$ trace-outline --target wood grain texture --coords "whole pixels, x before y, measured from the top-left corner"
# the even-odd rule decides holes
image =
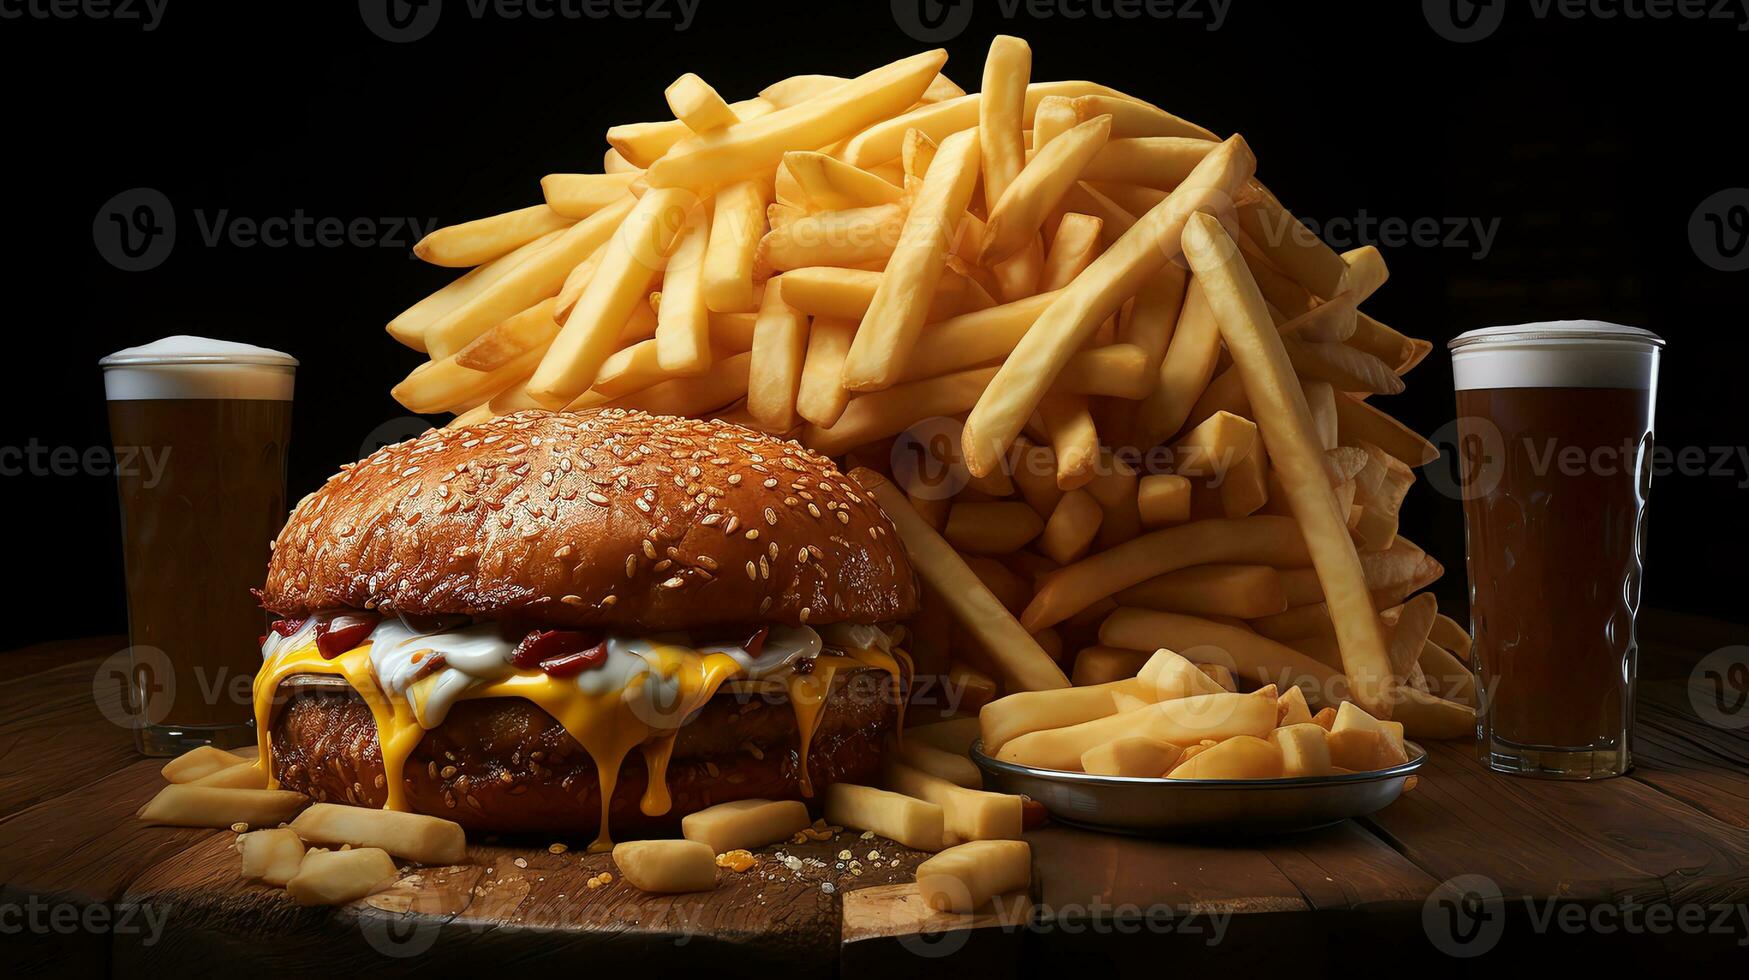
[[[1636,771],[1628,778],[1585,784],[1537,781],[1488,773],[1467,745],[1435,744],[1418,787],[1379,815],[1310,833],[1243,843],[1145,840],[1050,826],[1028,833],[1036,863],[1028,926],[977,917],[966,927],[917,907],[907,883],[925,855],[850,831],[828,841],[765,848],[754,871],[723,874],[715,892],[669,897],[645,896],[621,881],[590,890],[587,880],[613,868],[609,856],[547,851],[548,840],[480,841],[461,867],[405,869],[393,889],[340,909],[298,909],[280,890],[242,882],[230,832],[144,827],[132,814],[160,785],[160,761],[135,758],[128,730],[107,720],[91,681],[102,656],[119,647],[113,638],[26,650],[0,691],[0,901],[109,916],[110,922],[8,936],[9,965],[41,970],[145,974],[253,971],[472,970],[575,963],[667,973],[693,967],[729,976],[794,972],[858,977],[1134,973],[1170,964],[1191,972],[1279,971],[1284,953],[1301,973],[1337,972],[1355,965],[1347,950],[1366,949],[1373,961],[1450,973],[1454,964],[1428,944],[1420,919],[1425,898],[1456,875],[1485,874],[1509,896],[1562,897],[1584,905],[1630,900],[1718,905],[1749,902],[1749,733],[1702,725],[1689,700],[1691,665],[1725,633],[1699,629],[1647,641],[1640,692]],[[1515,930],[1494,954],[1553,952],[1649,964],[1687,958],[1683,937],[1565,937]],[[162,917],[160,932],[146,930],[140,908]],[[864,871],[851,875],[846,850]]]

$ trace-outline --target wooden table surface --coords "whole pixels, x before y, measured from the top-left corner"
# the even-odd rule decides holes
[[[706,894],[654,899],[621,882],[591,890],[587,879],[613,866],[607,856],[547,852],[546,841],[474,842],[466,867],[416,869],[390,891],[341,909],[298,909],[277,890],[241,881],[230,832],[140,826],[132,814],[161,784],[158,761],[136,756],[128,730],[111,721],[119,692],[93,679],[120,639],[60,641],[0,655],[0,946],[14,969],[176,976],[254,970],[277,972],[460,969],[556,964],[623,965],[664,975],[686,965],[717,973],[870,976],[958,974],[1052,976],[1238,970],[1312,976],[1350,971],[1482,975],[1527,955],[1609,966],[1749,962],[1749,732],[1704,725],[1691,705],[1692,667],[1706,653],[1749,637],[1749,629],[1681,616],[1644,616],[1636,769],[1629,777],[1588,784],[1528,780],[1488,773],[1467,744],[1434,743],[1418,788],[1381,813],[1316,832],[1244,843],[1150,841],[1047,826],[1031,833],[1035,867],[1031,906],[960,918],[923,911],[905,887],[923,854],[848,830],[831,841],[763,849],[759,865]]]

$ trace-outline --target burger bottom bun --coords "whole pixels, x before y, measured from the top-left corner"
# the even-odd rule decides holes
[[[403,779],[409,809],[453,820],[472,831],[595,835],[600,819],[600,786],[592,758],[552,716],[525,699],[496,698],[459,701],[440,726],[427,731],[406,762]],[[719,803],[743,799],[801,799],[796,713],[780,693],[718,693],[679,732],[666,775],[673,806],[664,814],[649,817],[639,807],[648,779],[642,752],[631,751],[621,768],[610,806],[610,830],[616,838],[676,828],[682,816]],[[273,766],[282,786],[322,801],[380,808],[388,797],[376,725],[366,703],[349,689],[291,687],[279,693],[287,699],[271,727]],[[884,734],[892,727],[896,706],[884,672],[859,670],[840,673],[824,706],[806,759],[816,801],[831,782],[870,782],[877,775]]]

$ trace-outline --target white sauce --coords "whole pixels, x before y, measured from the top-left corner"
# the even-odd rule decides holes
[[[507,659],[516,644],[501,637],[497,622],[485,622],[424,634],[411,630],[398,616],[384,617],[368,637],[370,665],[378,685],[391,695],[409,701],[419,724],[428,730],[442,724],[453,704],[473,689],[520,673]],[[681,692],[678,678],[662,675],[657,647],[662,644],[689,645],[685,634],[669,634],[653,638],[607,635],[606,658],[600,666],[583,671],[571,679],[586,694],[603,695],[622,690],[642,717],[664,716],[674,709]],[[696,648],[701,655],[722,652],[742,666],[737,679],[759,679],[778,673],[798,660],[818,655],[824,646],[821,635],[810,627],[773,626],[757,657],[737,645],[709,644]],[[890,648],[889,637],[877,628],[856,623],[827,626],[837,645]],[[315,644],[316,619],[311,617],[289,638],[270,631],[261,649],[265,660]],[[415,682],[430,671],[427,662],[434,653],[444,658],[435,680],[419,689],[417,698],[412,692]]]

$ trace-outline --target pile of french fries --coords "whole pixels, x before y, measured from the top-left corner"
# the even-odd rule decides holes
[[[1310,232],[1257,180],[1252,150],[1125,93],[1087,81],[1033,82],[1027,43],[1005,35],[992,41],[978,94],[967,94],[941,73],[947,54],[931,50],[854,77],[793,76],[732,104],[690,73],[666,90],[673,119],[611,127],[602,172],[547,175],[542,205],[436,230],[415,249],[428,262],[472,270],[394,318],[388,332],[431,357],[393,390],[416,413],[457,412],[453,426],[518,410],[615,406],[729,420],[791,438],[842,461],[891,513],[926,585],[925,610],[911,626],[919,674],[944,677],[965,711],[1006,693],[1102,684],[1134,675],[1159,648],[1227,669],[1242,688],[1299,686],[1318,707],[1352,701],[1372,718],[1400,720],[1410,737],[1461,737],[1474,731],[1475,689],[1465,632],[1422,592],[1444,569],[1397,531],[1399,506],[1433,446],[1375,406],[1430,350],[1358,309],[1387,278],[1382,256],[1369,245],[1339,255]]]
[[[1314,715],[1302,687],[1290,686],[1281,694],[1273,683],[1239,694],[1235,677],[1224,665],[1194,664],[1174,651],[1163,649],[1150,656],[1136,675],[1095,685],[1011,695],[984,706],[978,717],[983,750],[997,759],[1026,766],[1107,776],[1188,779],[1260,779],[1318,777],[1386,769],[1409,761],[1405,722],[1376,719],[1351,701],[1322,706]]]

